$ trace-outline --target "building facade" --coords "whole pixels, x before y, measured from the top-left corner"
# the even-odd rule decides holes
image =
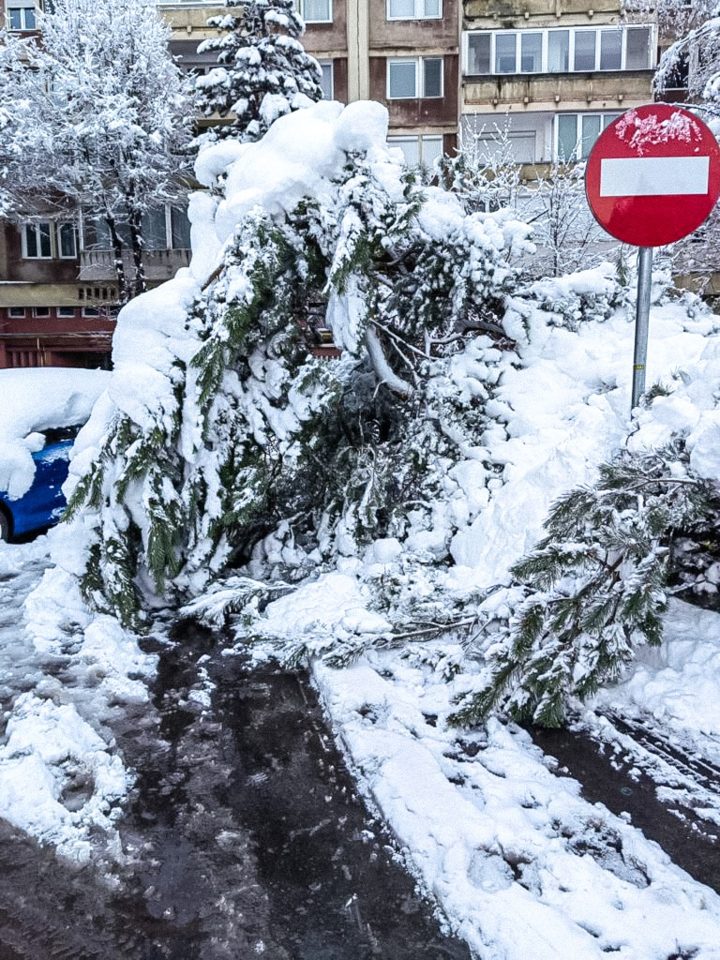
[[[656,25],[645,17],[634,20],[623,13],[621,0],[465,0],[462,43],[463,66],[460,135],[486,144],[489,153],[497,142],[519,163],[531,165],[585,159],[601,131],[622,112],[652,100],[652,80],[656,64],[658,40]]]
[[[390,118],[389,142],[402,150],[408,164],[430,167],[441,154],[452,154],[459,141],[471,140],[491,153],[498,149],[531,169],[533,165],[584,158],[602,129],[621,112],[652,99],[652,80],[659,42],[655,23],[622,15],[621,0],[443,0],[295,0],[307,26],[303,44],[321,63],[325,96],[345,102],[369,98],[387,104]],[[47,365],[108,366],[117,292],[112,254],[101,226],[90,219],[53,216],[17,223],[0,221],[0,367]],[[172,49],[188,72],[204,73],[215,64],[215,54],[197,54],[198,43],[215,33],[206,20],[223,9],[209,0],[156,0],[172,28]],[[163,282],[189,261],[189,227],[182,211],[164,208],[153,211],[145,228],[150,247],[147,273],[150,284]],[[0,12],[9,30],[22,33],[35,31],[37,0],[0,0]]]

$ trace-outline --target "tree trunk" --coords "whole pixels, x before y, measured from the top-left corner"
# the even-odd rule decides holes
[[[134,276],[132,286],[132,295],[137,296],[147,290],[144,260],[144,239],[142,233],[142,219],[138,211],[133,209],[130,214],[129,223],[131,247],[134,269]]]
[[[118,292],[119,300],[121,305],[126,303],[132,298],[132,294],[129,288],[128,280],[123,259],[123,242],[118,232],[116,218],[108,211],[105,212],[105,222],[107,223],[110,235],[114,257],[114,263],[118,286]]]

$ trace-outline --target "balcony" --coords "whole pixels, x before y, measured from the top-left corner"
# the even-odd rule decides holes
[[[187,249],[146,250],[144,258],[146,279],[153,284],[171,279],[180,268],[189,266],[191,251]],[[80,268],[78,280],[88,282],[116,281],[116,274],[114,253],[110,250],[84,250],[80,254]],[[131,274],[134,268],[131,255],[128,251],[123,258],[126,271]]]
[[[591,109],[606,104],[608,108],[622,109],[623,102],[632,105],[652,100],[652,79],[655,72],[648,70],[613,72],[491,75],[481,76],[466,75],[463,79],[463,104],[465,112],[483,112],[492,107],[502,113],[513,105],[526,110],[543,110]]]

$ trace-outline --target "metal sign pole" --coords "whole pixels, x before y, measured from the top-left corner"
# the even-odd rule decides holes
[[[634,355],[631,410],[637,406],[641,397],[645,390],[645,382],[651,296],[653,251],[653,247],[640,247],[638,255],[638,282]]]

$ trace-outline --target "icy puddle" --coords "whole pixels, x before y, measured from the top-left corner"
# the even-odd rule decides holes
[[[126,761],[139,775],[120,829],[128,862],[108,879],[97,866],[74,867],[64,864],[21,834],[5,827],[0,835],[0,959],[5,960],[78,960],[128,958],[140,960],[243,960],[262,955],[275,960],[469,959],[468,947],[443,935],[429,905],[417,898],[412,880],[400,865],[379,826],[370,821],[327,731],[313,692],[294,674],[268,671],[248,675],[237,657],[224,657],[209,649],[211,636],[193,630],[179,645],[162,649],[152,708],[115,732]]]

